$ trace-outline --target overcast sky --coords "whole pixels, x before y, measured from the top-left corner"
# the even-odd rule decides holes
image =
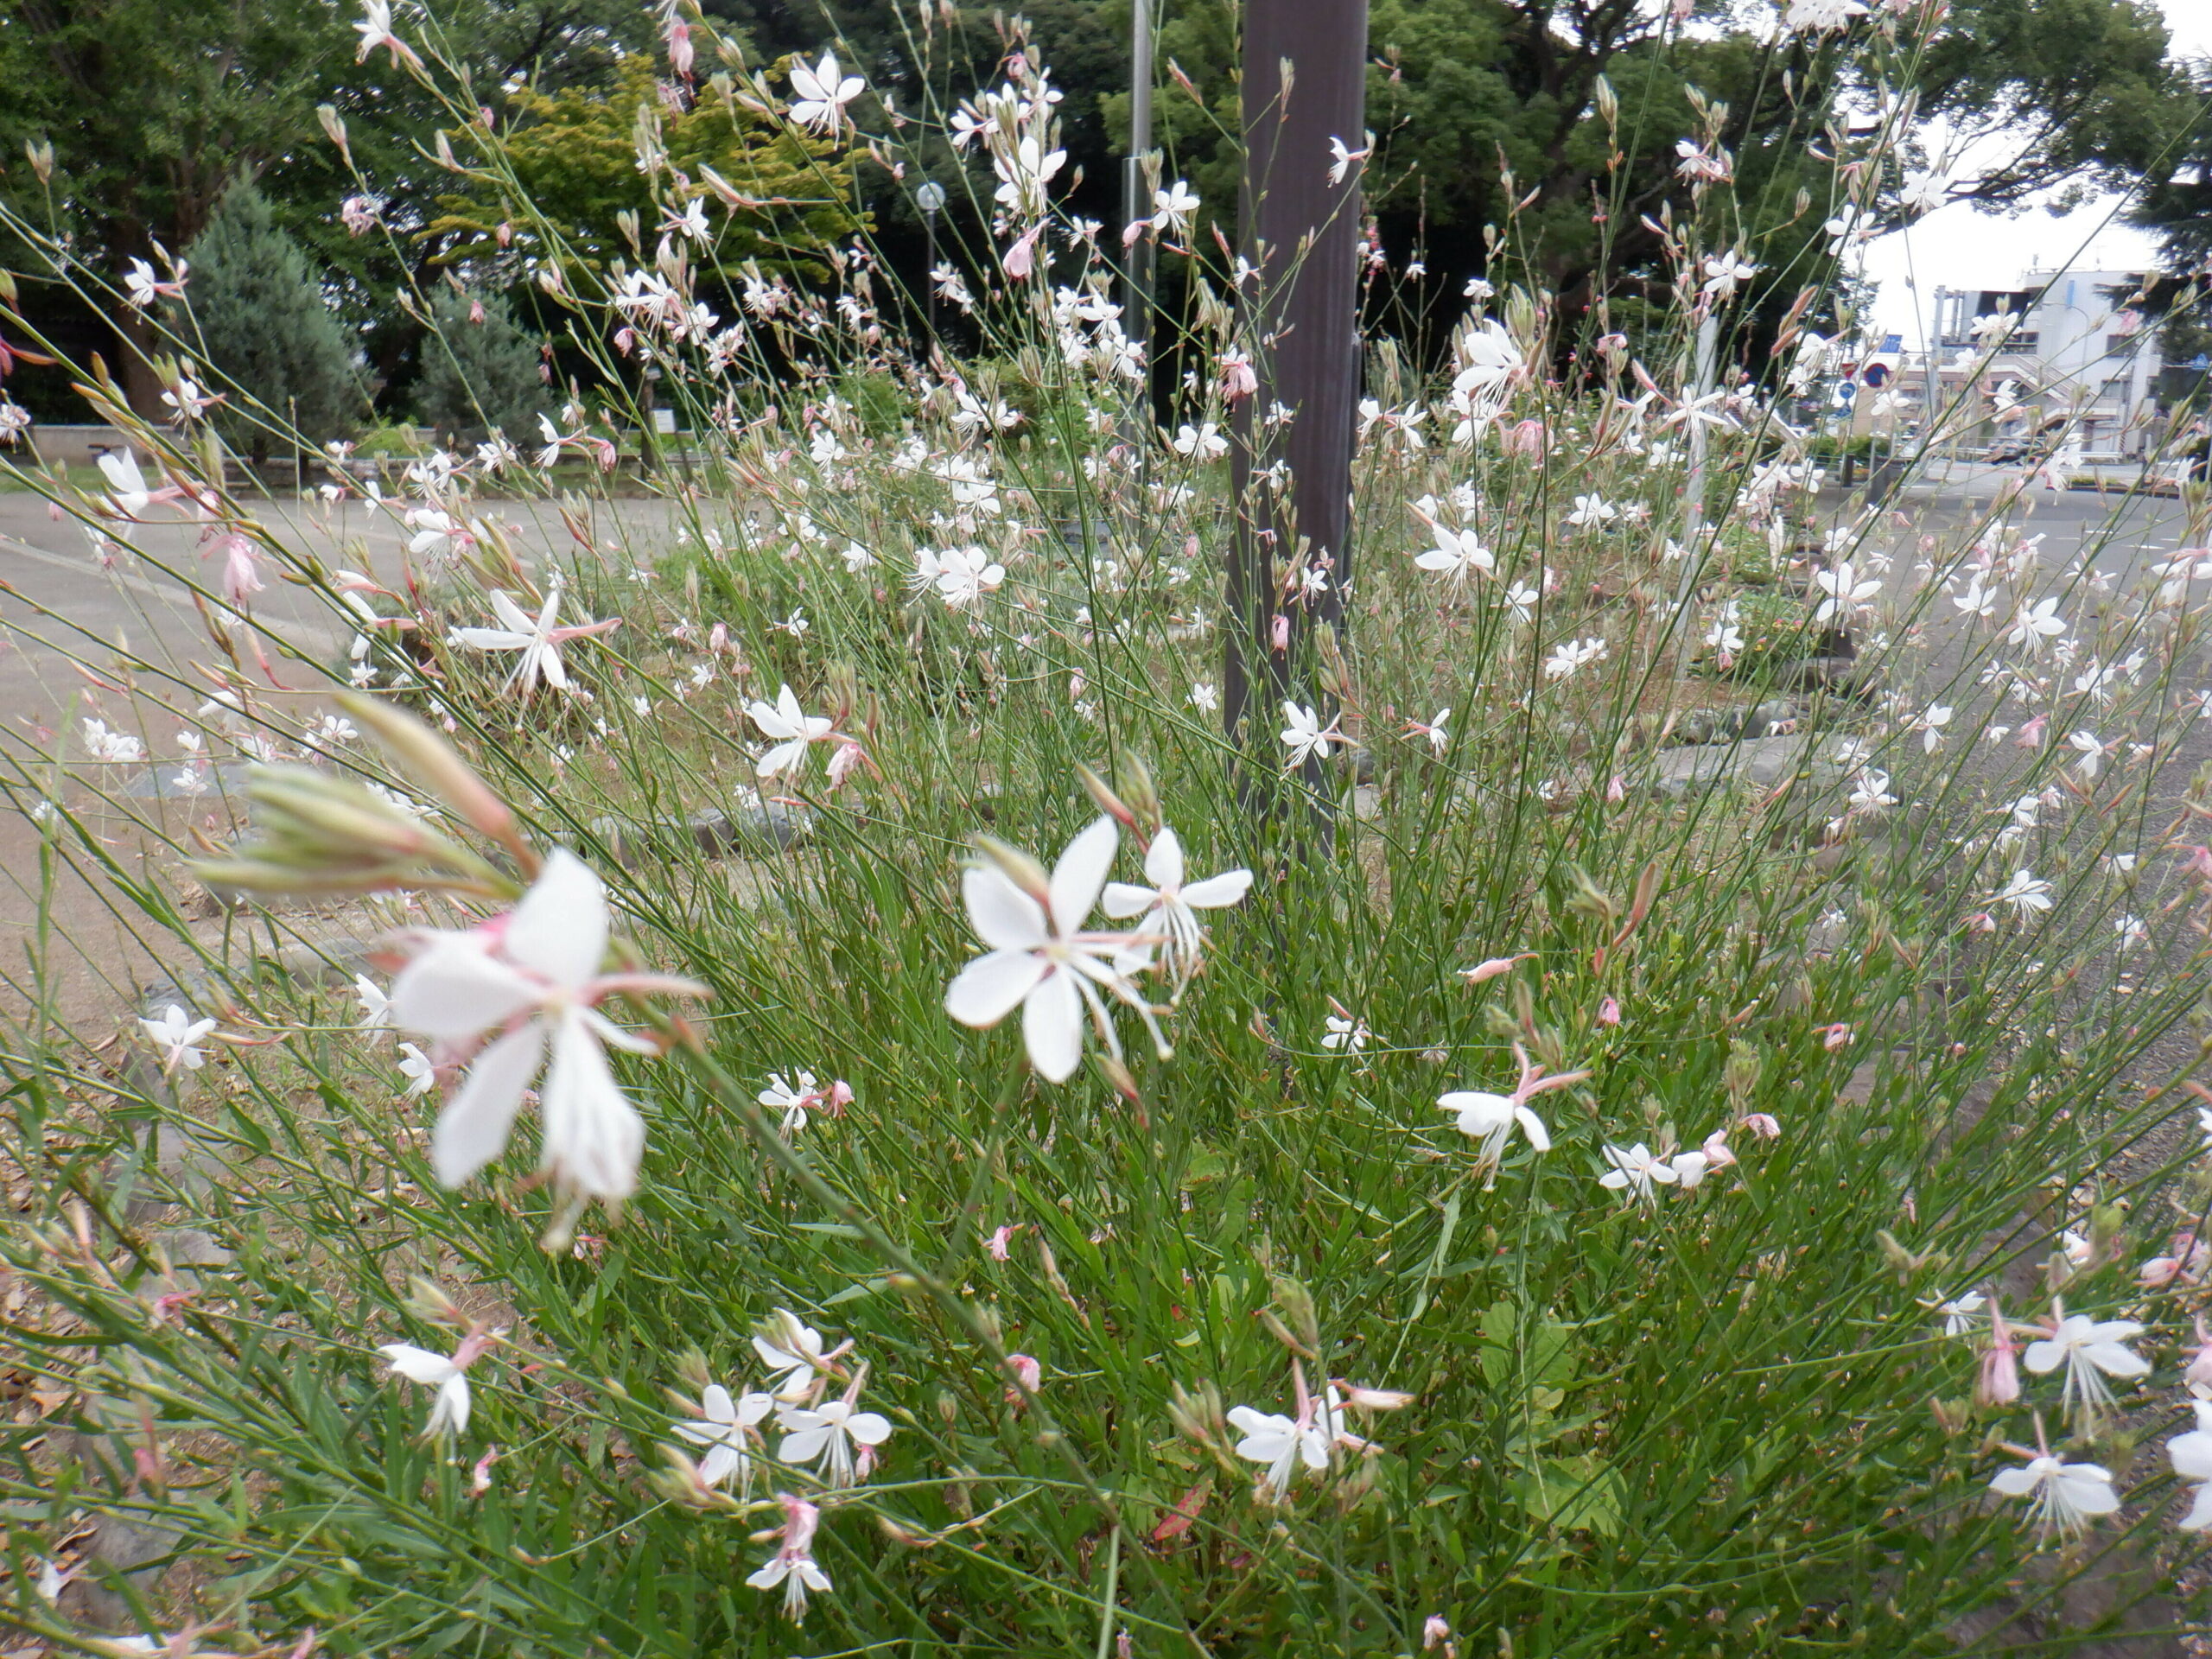
[[[1963,204],[1947,207],[1869,245],[1866,271],[1881,285],[1874,315],[1878,328],[1904,334],[1908,348],[1919,348],[1936,289],[2003,289],[2013,287],[2028,268],[2142,269],[2154,263],[2155,245],[2149,236],[2118,222],[2120,199],[2100,200],[2062,217],[2034,206],[2014,219],[1981,213]],[[2212,54],[2212,0],[2158,0],[2172,35],[2175,51],[2189,54]]]

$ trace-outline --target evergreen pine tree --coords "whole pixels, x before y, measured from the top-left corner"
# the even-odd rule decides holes
[[[354,349],[325,299],[317,274],[298,246],[276,226],[269,203],[250,179],[241,179],[227,190],[204,229],[187,248],[190,315],[186,338],[196,328],[201,357],[228,397],[213,413],[226,442],[261,460],[283,445],[282,429],[289,422],[309,442],[319,444],[357,431],[369,409]]]
[[[437,292],[431,306],[435,333],[424,337],[417,401],[419,416],[448,444],[478,442],[495,429],[517,443],[528,443],[536,437],[538,416],[552,412],[556,398],[541,377],[538,344],[518,326],[507,300],[497,294],[477,300],[447,288]],[[481,305],[481,321],[472,321],[474,306]]]

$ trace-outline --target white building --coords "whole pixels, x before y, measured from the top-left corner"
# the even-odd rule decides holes
[[[2135,302],[2147,278],[2139,271],[2071,270],[2025,272],[2016,289],[1942,291],[1937,297],[1939,372],[1947,404],[1960,394],[1980,346],[1973,333],[1975,320],[2008,310],[2023,319],[1979,381],[1985,438],[2062,432],[2086,455],[2141,456],[2152,437],[2159,361],[2157,329],[2145,327]],[[1997,389],[2009,382],[2016,406],[2004,409]]]

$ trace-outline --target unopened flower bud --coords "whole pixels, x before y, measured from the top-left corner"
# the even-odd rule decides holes
[[[316,105],[316,114],[322,129],[350,167],[351,162],[346,124],[334,105],[327,103]]]
[[[1532,958],[1534,953],[1525,952],[1510,957],[1487,959],[1469,969],[1459,970],[1461,977],[1471,985],[1479,984],[1509,972],[1518,962]]]
[[[423,721],[389,703],[353,692],[342,692],[335,699],[353,720],[372,734],[416,781],[442,801],[471,828],[521,854],[532,867],[536,861],[520,844],[512,812],[446,741]]]
[[[1050,880],[1045,869],[1033,856],[992,836],[978,835],[973,838],[977,855],[1001,871],[1017,888],[1050,912]]]
[[[1338,1379],[1334,1382],[1344,1402],[1350,1406],[1373,1410],[1400,1410],[1412,1403],[1417,1396],[1407,1392],[1357,1387]]]
[[[466,1329],[471,1322],[458,1303],[434,1281],[417,1275],[410,1278],[407,1306],[418,1317],[428,1322],[457,1329]]]
[[[1274,1278],[1273,1284],[1274,1304],[1307,1350],[1318,1351],[1319,1346],[1318,1318],[1311,1293],[1300,1281],[1287,1276]]]

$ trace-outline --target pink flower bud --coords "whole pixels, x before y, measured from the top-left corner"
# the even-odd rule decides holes
[[[1009,1259],[1008,1248],[1014,1235],[1020,1230],[1020,1224],[1007,1224],[998,1227],[988,1237],[986,1243],[987,1251],[993,1260],[1004,1262]]]
[[[1831,1052],[1848,1046],[1854,1039],[1852,1029],[1848,1023],[1838,1022],[1828,1026],[1815,1028],[1823,1039],[1824,1047]]]
[[[1519,961],[1530,959],[1535,953],[1521,953],[1512,957],[1488,959],[1460,972],[1461,976],[1471,984],[1478,984],[1506,973]]]
[[[1033,1395],[1039,1392],[1041,1385],[1041,1367],[1039,1362],[1027,1354],[1015,1353],[1008,1356],[1007,1363],[1018,1387],[1026,1394]]]
[[[1761,1139],[1771,1140],[1779,1138],[1781,1131],[1778,1121],[1768,1113],[1751,1113],[1743,1116],[1739,1121],[1742,1125]]]
[[[1601,1001],[1596,1015],[1596,1020],[1600,1026],[1617,1027],[1621,1023],[1621,1010],[1617,998],[1608,995]]]
[[[2196,1318],[2195,1326],[2198,1346],[2198,1352],[2183,1372],[2181,1379],[2184,1386],[2201,1396],[2212,1396],[2212,1330],[2208,1330],[2204,1316],[2200,1313]]]
[[[1997,1298],[1993,1294],[1989,1298],[1992,1328],[1991,1344],[1984,1354],[1975,1395],[1977,1402],[1985,1406],[2009,1406],[2019,1400],[2020,1389],[2013,1343]]]
[[[1423,1651],[1431,1651],[1440,1644],[1448,1643],[1452,1636],[1452,1629],[1441,1615],[1430,1615],[1425,1621],[1423,1628]]]
[[[1711,1168],[1719,1168],[1735,1164],[1738,1160],[1726,1141],[1725,1130],[1716,1130],[1702,1144],[1700,1149]]]

